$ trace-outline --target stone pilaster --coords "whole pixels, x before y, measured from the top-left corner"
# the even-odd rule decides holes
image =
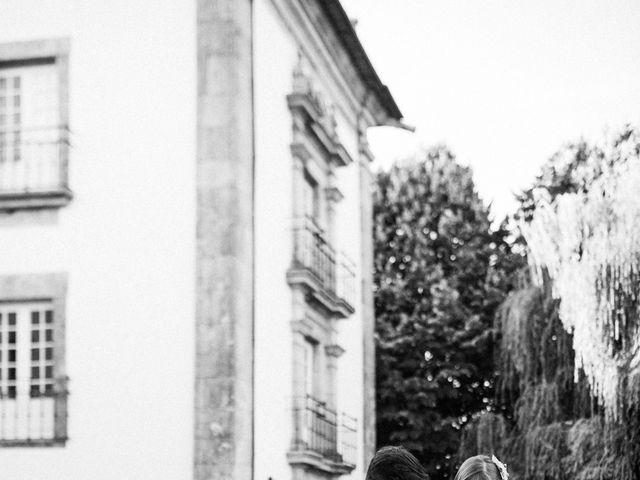
[[[253,322],[254,259],[253,194],[254,189],[252,31],[252,2],[248,0],[197,0],[197,44],[198,66],[197,101],[197,225],[196,346],[194,478],[198,480],[251,480],[253,476]]]
[[[375,319],[373,289],[373,234],[372,177],[369,166],[370,158],[365,144],[363,143],[359,165],[362,249],[361,267],[362,277],[361,282],[362,298],[363,358],[363,420],[362,424],[363,434],[363,454],[364,468],[366,469],[375,451],[376,445],[376,417],[375,410],[376,406],[375,363],[375,342],[374,338],[375,326]]]
[[[335,343],[325,346],[325,352],[327,367],[327,394],[325,398],[328,403],[330,408],[337,411],[337,392],[336,388],[337,382],[338,358],[344,353],[344,349]]]

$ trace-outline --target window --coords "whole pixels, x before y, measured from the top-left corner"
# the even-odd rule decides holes
[[[0,425],[0,439],[4,441],[37,439],[52,439],[54,435],[55,399],[54,380],[54,322],[52,306],[50,302],[6,304],[0,305],[0,409],[2,421]]]
[[[66,93],[68,44],[64,41],[23,42],[12,44],[0,44],[0,209],[6,209],[62,206],[70,200],[71,196],[68,186],[68,139]]]
[[[0,446],[49,446],[65,444],[67,436],[67,380],[64,362],[65,310],[67,279],[65,274],[30,274],[0,276]]]
[[[304,214],[307,218],[312,219],[318,222],[320,213],[319,203],[319,189],[318,184],[314,178],[306,171],[304,172],[303,193],[303,206]]]
[[[57,93],[57,80],[55,64],[0,68],[0,189],[6,192],[37,191],[55,190],[59,186],[60,176],[60,167],[58,119],[59,113]]]
[[[307,396],[313,396],[315,393],[315,381],[316,359],[316,353],[317,347],[315,343],[308,339],[305,339],[303,345],[304,354],[303,355],[304,383],[304,391]]]

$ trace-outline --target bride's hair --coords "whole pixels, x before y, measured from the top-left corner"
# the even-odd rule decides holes
[[[463,462],[455,476],[455,480],[502,480],[500,472],[497,465],[493,462],[492,458],[486,455],[478,455],[469,458]]]
[[[428,480],[428,475],[419,462],[412,454],[403,447],[391,446],[386,446],[377,451],[370,463],[366,475],[366,480]]]

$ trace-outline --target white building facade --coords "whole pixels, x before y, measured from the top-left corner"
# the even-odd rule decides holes
[[[339,1],[259,0],[113,0],[5,0],[0,5],[0,455],[3,477],[26,480],[95,478],[246,479],[361,478],[375,444],[370,153],[365,136],[368,127],[399,124],[401,113],[369,62]]]

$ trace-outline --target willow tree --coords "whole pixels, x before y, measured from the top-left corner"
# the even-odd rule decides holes
[[[567,146],[551,159],[532,188],[521,196],[522,231],[527,242],[533,282],[510,295],[496,316],[496,329],[499,335],[498,401],[505,415],[483,416],[467,429],[460,455],[475,453],[479,446],[486,446],[510,459],[516,477],[528,479],[637,480],[640,470],[640,422],[638,368],[638,329],[640,325],[639,285],[640,281],[640,196],[640,134],[629,126],[602,144],[592,145],[582,142]],[[503,425],[503,435],[491,443],[495,435],[487,435],[488,426]]]
[[[461,430],[474,413],[491,407],[494,385],[491,324],[494,314],[510,287],[508,273],[519,265],[519,257],[511,252],[504,227],[492,231],[488,210],[476,193],[471,170],[458,164],[446,147],[431,149],[420,157],[378,174],[374,198],[375,252],[375,298],[377,353],[377,431],[379,444],[401,444],[412,450],[425,465],[432,478],[447,478],[454,463]]]
[[[531,221],[523,225],[523,232],[529,243],[531,264],[537,272],[546,270],[553,281],[553,296],[561,300],[559,315],[566,329],[574,332],[574,345],[577,355],[577,367],[583,368],[595,393],[604,406],[606,413],[616,417],[625,406],[627,394],[638,392],[638,366],[640,362],[640,211],[640,137],[636,131],[631,130],[615,138],[600,149],[592,149],[585,162],[591,171],[597,172],[585,188],[574,192],[568,192],[554,198],[542,191],[536,203],[536,210]]]

